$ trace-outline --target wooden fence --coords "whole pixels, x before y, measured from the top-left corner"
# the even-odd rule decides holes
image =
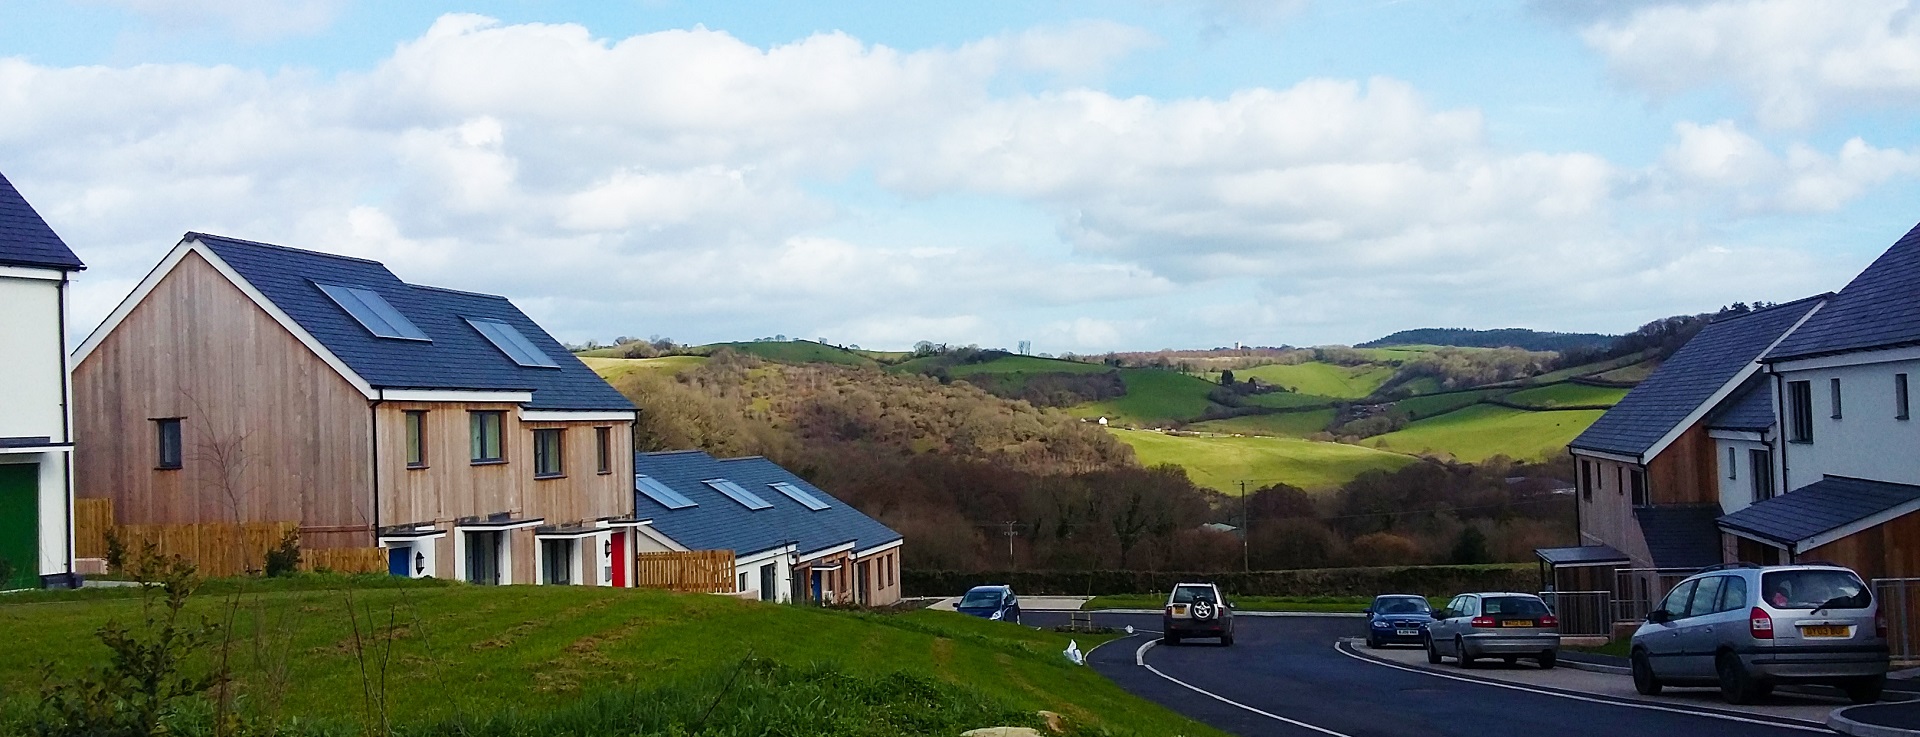
[[[322,569],[338,573],[381,573],[387,571],[387,563],[386,550],[379,548],[332,548],[328,549],[302,549],[301,554],[302,569],[311,571]]]
[[[638,587],[663,589],[685,593],[730,593],[735,590],[734,553],[729,550],[641,553],[636,554],[635,570]]]
[[[74,540],[76,557],[85,558],[105,558],[107,554],[107,540],[109,532],[114,527],[113,504],[112,499],[96,499],[76,498],[74,502]]]
[[[107,555],[107,538],[116,534],[130,555],[137,555],[150,541],[158,554],[179,556],[193,563],[200,576],[215,577],[255,574],[264,570],[267,551],[278,547],[288,533],[298,530],[298,524],[290,521],[254,523],[212,523],[169,525],[115,525],[112,499],[75,499],[74,536],[76,557],[103,558]],[[385,551],[379,548],[301,549],[301,568],[307,570],[323,569],[344,573],[368,573],[386,571]]]

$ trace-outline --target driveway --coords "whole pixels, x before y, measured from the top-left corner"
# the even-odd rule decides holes
[[[1227,649],[1205,641],[1177,646],[1158,645],[1159,617],[1152,615],[1095,613],[1097,624],[1136,627],[1140,634],[1103,645],[1088,654],[1089,665],[1128,690],[1234,734],[1336,737],[1485,737],[1490,734],[1592,737],[1631,735],[1683,735],[1687,737],[1831,734],[1821,723],[1840,700],[1784,695],[1748,712],[1727,708],[1712,691],[1676,691],[1674,696],[1646,701],[1634,695],[1623,677],[1568,670],[1544,672],[1528,666],[1461,671],[1449,664],[1437,672],[1427,670],[1419,650],[1387,651],[1384,657],[1342,642],[1362,633],[1360,620],[1334,617],[1241,617],[1236,623],[1236,645]],[[1066,614],[1035,614],[1025,618],[1028,624],[1049,626],[1066,622]]]

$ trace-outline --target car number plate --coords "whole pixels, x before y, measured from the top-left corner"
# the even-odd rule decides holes
[[[1837,625],[1812,625],[1810,626],[1801,626],[1800,630],[1803,637],[1812,638],[1846,638],[1849,634],[1847,626]]]
[[[1415,636],[1418,634],[1418,630],[1414,629],[1398,629],[1395,631],[1397,636]]]
[[[1502,627],[1516,628],[1514,627],[1529,628],[1534,626],[1534,620],[1507,620],[1502,623]]]

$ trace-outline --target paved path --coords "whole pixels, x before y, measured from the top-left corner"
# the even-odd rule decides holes
[[[1449,664],[1437,672],[1426,671],[1423,654],[1408,648],[1380,661],[1365,649],[1340,643],[1363,632],[1355,619],[1330,617],[1240,618],[1234,647],[1221,647],[1205,642],[1168,647],[1156,643],[1157,615],[1095,613],[1097,624],[1135,627],[1141,634],[1102,645],[1089,654],[1089,664],[1123,687],[1218,728],[1241,735],[1344,737],[1486,737],[1490,735],[1617,737],[1625,735],[1673,735],[1677,737],[1761,736],[1832,734],[1820,722],[1842,701],[1781,695],[1749,712],[1727,708],[1712,691],[1676,690],[1673,697],[1641,701],[1622,677],[1568,670],[1544,672],[1530,666],[1461,671]],[[1064,623],[1065,614],[1036,614],[1025,618],[1032,625]]]

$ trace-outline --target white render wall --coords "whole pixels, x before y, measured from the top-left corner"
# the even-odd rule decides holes
[[[1750,463],[1750,450],[1770,451],[1769,446],[1761,441],[1715,438],[1717,460],[1720,506],[1723,514],[1731,514],[1749,506],[1754,502],[1753,473]],[[1733,464],[1730,470],[1728,454],[1729,448],[1734,451]],[[1773,461],[1777,466],[1777,457]]]
[[[1783,489],[1794,490],[1818,481],[1828,474],[1907,484],[1920,484],[1920,395],[1920,357],[1909,351],[1877,351],[1785,364],[1777,367],[1780,397],[1785,397],[1786,382],[1809,381],[1811,390],[1813,437],[1812,443],[1792,443],[1790,419],[1782,411],[1778,452],[1784,455]],[[1898,372],[1909,376],[1910,420],[1896,420],[1894,378]],[[1842,418],[1833,420],[1829,379],[1840,378],[1842,389]],[[1844,362],[1852,364],[1824,366]]]
[[[4,380],[5,390],[0,392],[0,437],[49,437],[56,443],[68,442],[65,410],[66,362],[65,339],[61,332],[61,280],[21,277],[9,275],[25,273],[29,270],[8,269],[0,278],[0,338],[0,380]],[[58,278],[60,272],[41,272]]]

